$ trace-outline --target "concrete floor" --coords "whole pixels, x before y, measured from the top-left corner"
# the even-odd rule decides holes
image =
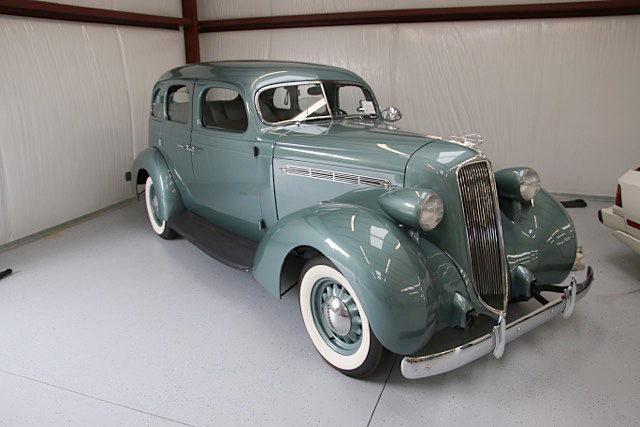
[[[589,208],[571,210],[588,263],[594,267],[596,283],[569,320],[558,319],[508,345],[501,360],[486,357],[452,372],[429,379],[408,381],[400,375],[398,358],[388,358],[377,374],[366,380],[353,380],[329,368],[315,352],[302,324],[295,291],[276,301],[246,273],[233,270],[211,259],[185,240],[165,241],[153,235],[146,220],[143,203],[136,203],[0,255],[0,270],[11,267],[16,273],[0,282],[0,426],[69,425],[158,425],[162,426],[185,425],[448,425],[453,424],[494,425],[637,425],[640,420],[640,257],[611,236],[596,218],[596,211],[607,203],[589,201]]]

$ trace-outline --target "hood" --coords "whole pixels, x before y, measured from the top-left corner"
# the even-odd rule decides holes
[[[289,125],[276,130],[283,135],[277,141],[274,151],[274,158],[288,159],[340,166],[350,166],[356,169],[367,169],[390,172],[396,174],[403,174],[408,161],[416,151],[435,139],[410,132],[403,131],[386,124],[369,121],[360,121],[351,119],[331,122],[315,122]]]

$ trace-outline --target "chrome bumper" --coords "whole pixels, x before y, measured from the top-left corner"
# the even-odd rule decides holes
[[[439,353],[415,357],[405,356],[401,363],[401,372],[406,378],[414,379],[432,376],[447,372],[469,363],[489,353],[493,353],[496,358],[500,358],[505,348],[505,344],[538,327],[560,314],[567,319],[572,313],[576,303],[587,293],[593,280],[593,272],[590,266],[587,271],[587,276],[584,282],[578,284],[573,275],[570,283],[564,290],[563,295],[507,325],[505,319],[501,316],[497,324],[491,332],[470,342],[458,347]]]

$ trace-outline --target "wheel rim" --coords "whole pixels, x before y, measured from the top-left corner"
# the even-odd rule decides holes
[[[311,294],[311,311],[316,328],[323,340],[335,351],[343,355],[350,355],[355,353],[361,345],[362,337],[362,320],[355,301],[346,288],[332,279],[320,279],[314,284]]]

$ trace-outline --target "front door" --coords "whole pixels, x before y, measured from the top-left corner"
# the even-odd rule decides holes
[[[194,150],[191,144],[191,119],[193,82],[172,81],[167,84],[165,118],[161,126],[161,137],[158,145],[168,164],[174,179],[179,188],[185,207],[192,208],[193,202],[189,189],[191,183],[193,179],[193,170],[192,159]]]
[[[196,114],[192,136],[194,178],[190,187],[197,206],[192,210],[212,223],[250,239],[259,240],[262,233],[260,201],[257,182],[257,161],[254,152],[254,139],[248,129],[247,108],[240,89],[225,83],[198,81],[195,88]]]

